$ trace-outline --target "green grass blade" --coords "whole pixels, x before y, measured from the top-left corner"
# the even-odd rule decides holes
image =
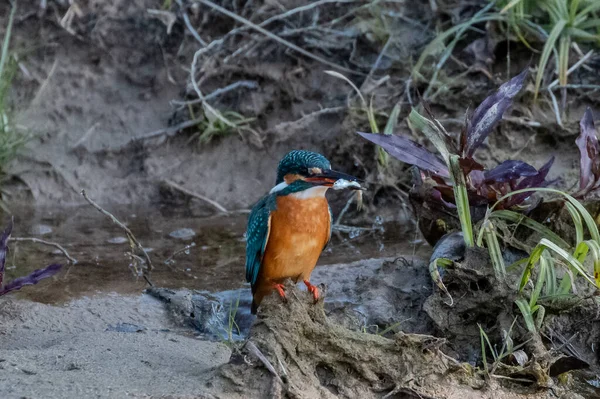
[[[537,280],[534,289],[530,298],[529,307],[532,308],[536,305],[541,292],[544,285],[546,281],[548,264],[546,257],[542,255],[539,260],[539,266],[540,266]]]
[[[521,3],[523,3],[523,0],[511,0],[500,12],[501,14],[505,13],[514,7]]]
[[[565,260],[569,266],[573,268],[592,285],[596,286],[595,282],[586,272],[582,263],[573,256],[566,251],[550,241],[546,239],[541,239],[539,245],[551,250]]]
[[[596,283],[596,286],[600,288],[600,245],[596,242],[592,240],[587,240],[579,245],[585,245],[589,251],[585,251],[586,255],[590,252],[594,267],[594,279]],[[579,261],[583,263],[582,259]]]
[[[577,210],[571,203],[567,202],[565,204],[568,211],[572,218],[576,233],[576,240],[575,245],[577,245],[584,240],[583,224],[580,213]]]
[[[400,103],[397,103],[392,110],[392,111],[384,129],[383,133],[386,135],[392,135],[396,126],[401,109]]]
[[[531,253],[529,258],[528,258],[526,267],[524,268],[522,276],[519,285],[519,292],[521,292],[524,288],[530,279],[533,268],[538,262],[544,250],[544,246],[540,243],[535,247]]]
[[[538,233],[544,237],[556,243],[563,248],[570,248],[571,246],[557,234],[542,224],[518,212],[507,210],[498,210],[500,211],[495,211],[490,214],[490,218],[498,218],[522,225]]]
[[[556,194],[563,196],[577,209],[582,217],[585,224],[588,229],[593,240],[600,244],[600,234],[598,230],[598,227],[590,213],[585,208],[580,202],[570,195],[559,190],[548,188],[539,188],[531,188],[519,190],[516,190],[500,198],[491,208],[492,210],[507,198],[519,193],[532,192],[544,192]]]
[[[554,259],[550,255],[547,251],[543,251],[542,257],[545,258],[547,266],[546,271],[544,295],[549,296],[555,295],[557,293],[556,280],[556,275]]]
[[[558,65],[559,79],[560,85],[563,86],[567,84],[567,73],[569,65],[568,66],[569,56],[569,50],[571,41],[569,35],[563,35],[559,41],[559,61]]]
[[[450,172],[453,182],[453,188],[457,210],[466,246],[469,247],[474,247],[474,239],[473,228],[471,220],[470,208],[466,186],[465,178],[459,163],[460,157],[457,155],[450,155]]]
[[[11,9],[9,17],[5,35],[2,47],[2,50],[0,58],[0,79],[2,79],[4,72],[4,67],[8,59],[8,53],[13,24],[17,6],[15,1]]]
[[[435,147],[442,157],[445,162],[449,165],[449,161],[450,153],[446,145],[445,138],[442,131],[438,128],[434,122],[424,117],[413,108],[409,114],[408,121],[414,129],[422,132]]]
[[[485,14],[494,6],[495,2],[491,2],[489,4],[478,12],[469,20],[453,27],[443,32],[436,35],[435,39],[430,42],[424,49],[412,70],[412,78],[416,80],[420,76],[420,72],[423,65],[428,56],[436,53],[436,50],[442,47],[447,39],[453,35],[455,35],[460,38],[464,33],[467,30],[472,26],[479,23],[495,20],[504,20],[503,16],[495,14]]]
[[[489,374],[489,370],[487,362],[487,357],[486,352],[485,341],[487,338],[487,336],[480,325],[478,325],[480,332],[480,340],[481,346],[482,360],[485,372]]]
[[[573,22],[573,25],[577,27],[583,22],[584,22],[587,17],[592,13],[600,11],[600,2],[596,1],[594,1],[588,6],[583,9],[578,13]]]
[[[542,53],[538,66],[538,71],[536,76],[534,94],[534,100],[536,100],[538,96],[541,83],[549,58],[559,37],[566,25],[567,21],[561,18],[554,26],[546,40]]]
[[[531,333],[535,333],[536,329],[535,324],[533,320],[533,316],[530,308],[525,300],[521,298],[522,299],[517,299],[515,302],[519,308],[521,312],[525,322],[527,328]]]
[[[448,304],[449,306],[453,306],[453,299],[443,282],[441,276],[439,272],[438,267],[448,267],[453,265],[453,261],[443,258],[438,258],[429,263],[429,271],[433,281],[448,297],[450,301]]]
[[[544,320],[545,314],[545,310],[544,306],[540,305],[538,305],[536,311],[536,316],[535,325],[538,330],[542,328],[542,325]]]
[[[499,243],[494,226],[489,220],[484,222],[482,227],[493,267],[497,279],[504,282],[506,278],[506,270]]]

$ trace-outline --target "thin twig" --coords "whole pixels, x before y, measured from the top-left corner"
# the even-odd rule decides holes
[[[207,47],[207,43],[203,40],[195,29],[192,25],[188,14],[186,9],[181,0],[176,0],[176,1],[180,8],[184,22],[186,26],[192,35],[203,47]]]
[[[573,72],[583,65],[593,54],[593,50],[591,50],[570,68],[567,71],[566,75],[567,77]],[[556,85],[557,87],[559,83],[559,79],[557,79],[550,84],[549,84],[547,88],[548,90],[552,90]]]
[[[190,243],[192,244],[187,245],[183,248],[180,249],[176,251],[163,262],[167,265],[170,265],[173,258],[179,254],[187,251],[188,253],[190,249],[196,246],[195,242]]]
[[[265,356],[256,346],[252,341],[248,341],[245,345],[249,352],[261,361],[265,366],[275,377],[282,386],[284,385],[284,382],[276,371],[274,367],[271,363]]]
[[[135,141],[144,140],[155,138],[159,136],[165,135],[170,136],[182,130],[196,125],[205,120],[204,116],[197,118],[183,122],[177,125],[147,133],[140,136],[133,137],[130,141],[130,143]]]
[[[182,186],[170,180],[167,179],[163,181],[167,185],[189,196],[200,200],[205,202],[209,204],[215,208],[219,211],[223,213],[229,213],[229,211],[217,202],[209,198],[202,195],[189,190]]]
[[[343,217],[349,209],[355,197],[355,196],[353,193],[350,197],[334,223],[333,227],[339,226]]]
[[[54,247],[64,254],[67,259],[73,264],[75,264],[78,262],[76,258],[71,257],[67,251],[64,247],[57,243],[44,240],[32,237],[10,237],[8,241],[23,242],[32,242],[41,244]]]
[[[257,89],[259,86],[258,82],[254,81],[246,80],[241,80],[226,86],[222,88],[217,89],[203,97],[205,101],[211,100],[229,92],[238,89],[238,88]],[[178,105],[183,105],[185,106],[195,104],[202,103],[202,100],[196,99],[197,100],[185,101],[179,101],[175,100],[171,101],[171,104]]]
[[[254,23],[212,2],[208,0],[196,0],[196,1],[212,8],[243,24],[248,26],[252,29],[257,31],[299,53],[323,64],[347,73],[358,75],[364,75],[363,73],[349,69],[340,65],[336,64],[310,52],[284,39]]]
[[[144,278],[150,286],[154,286],[150,279],[150,272],[154,269],[150,258],[148,254],[144,248],[136,238],[133,234],[130,229],[121,222],[113,215],[101,207],[87,196],[85,190],[81,190],[81,194],[87,202],[95,208],[100,212],[106,216],[111,219],[111,221],[124,230],[130,242],[132,249],[137,249],[141,253],[146,264],[146,267],[143,271],[143,276]]]

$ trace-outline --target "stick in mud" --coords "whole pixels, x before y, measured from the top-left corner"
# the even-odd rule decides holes
[[[77,259],[73,258],[67,251],[64,247],[57,243],[44,240],[32,237],[11,237],[8,241],[21,242],[32,242],[54,247],[64,254],[67,259],[73,264],[77,264],[78,263]]]
[[[150,286],[154,286],[150,279],[150,275],[153,268],[151,260],[148,254],[144,248],[139,242],[133,234],[130,229],[121,222],[113,215],[101,207],[87,196],[85,190],[81,190],[81,194],[88,203],[89,203],[100,212],[112,220],[112,222],[124,230],[129,240],[132,251],[137,249],[142,255],[146,267],[142,268],[142,272],[143,276],[146,281]],[[137,256],[132,253],[131,255]]]
[[[207,197],[197,193],[193,192],[178,184],[172,181],[167,179],[168,180],[164,180],[164,183],[172,188],[177,190],[189,196],[200,200],[207,203],[218,210],[219,212],[226,213],[230,213],[227,209],[217,202]]]

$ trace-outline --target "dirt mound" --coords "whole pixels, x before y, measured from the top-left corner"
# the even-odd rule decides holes
[[[288,287],[288,303],[283,304],[279,298],[271,295],[261,306],[257,320],[242,351],[227,364],[219,368],[211,390],[227,397],[250,397],[335,398],[339,397],[358,398],[528,398],[549,398],[551,393],[512,384],[511,388],[501,387],[494,383],[486,384],[470,365],[459,362],[444,354],[440,349],[445,340],[427,335],[398,333],[392,338],[385,338],[377,335],[348,330],[330,321],[325,315],[322,302],[312,306],[310,296],[303,291]]]

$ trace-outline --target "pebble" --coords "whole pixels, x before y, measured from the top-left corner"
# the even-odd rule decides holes
[[[173,238],[184,239],[188,239],[192,238],[196,236],[196,232],[194,230],[187,228],[183,228],[171,232],[170,234],[169,232],[169,236]]]

